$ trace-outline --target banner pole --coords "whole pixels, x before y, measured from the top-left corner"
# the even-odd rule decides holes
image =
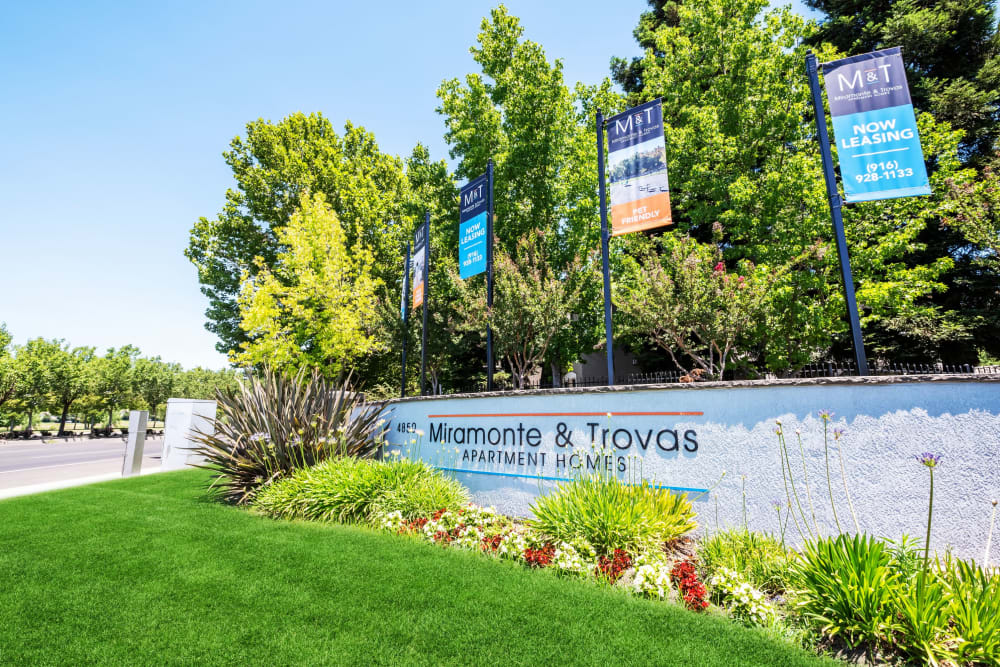
[[[428,269],[430,258],[430,244],[429,229],[430,213],[426,210],[424,225],[424,249],[425,255],[423,265],[423,319],[422,334],[421,357],[421,370],[420,387],[421,395],[425,395],[426,363],[426,351],[428,320],[429,300],[429,292]]]
[[[406,394],[406,358],[408,335],[408,320],[407,316],[409,308],[409,285],[410,263],[410,242],[407,241],[404,259],[403,296],[402,319],[403,326],[402,347],[402,362],[401,385],[401,398],[405,398]]]
[[[612,314],[609,257],[609,232],[607,218],[605,174],[604,161],[604,119],[601,110],[597,108],[596,115],[600,209],[601,220],[604,308],[608,386],[615,385],[613,354]]]
[[[493,185],[493,160],[489,157],[487,167],[488,195],[487,218],[487,306],[492,310],[493,303],[494,281],[493,254],[494,236],[493,222],[494,212]],[[493,391],[494,362],[493,351],[493,336],[492,327],[487,322],[487,391]]]
[[[820,85],[818,77],[817,57],[809,49],[806,56],[807,72],[809,76],[828,197],[843,281],[845,298],[847,306],[856,363],[859,375],[865,376],[869,374],[857,307],[854,284],[843,223],[840,198],[833,166]]]

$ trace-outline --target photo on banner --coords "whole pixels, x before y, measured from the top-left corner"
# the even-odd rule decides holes
[[[607,120],[608,150],[608,175],[610,186],[610,200],[611,234],[615,236],[672,224],[661,101],[655,100],[626,111]]]
[[[488,222],[488,176],[484,174],[463,187],[460,192],[459,264],[460,276],[463,280],[485,272],[487,267]]]
[[[415,232],[414,250],[411,263],[413,269],[412,288],[412,307],[415,308],[423,304],[424,300],[424,267],[426,260],[426,246],[425,225],[420,225]]]
[[[859,202],[931,194],[900,48],[896,47],[822,64],[846,202]]]

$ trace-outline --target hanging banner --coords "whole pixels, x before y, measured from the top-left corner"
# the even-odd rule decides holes
[[[424,265],[426,261],[426,227],[422,223],[417,229],[415,234],[414,247],[411,264],[413,270],[412,287],[412,305],[414,309],[424,303]]]
[[[931,194],[900,48],[896,47],[822,64],[845,194],[848,203]]]
[[[611,235],[614,236],[672,224],[661,105],[660,99],[630,109],[607,120],[608,150],[608,168],[610,191]]]
[[[485,174],[468,183],[460,192],[459,264],[460,278],[465,279],[486,271],[487,265],[488,220],[488,178]]]

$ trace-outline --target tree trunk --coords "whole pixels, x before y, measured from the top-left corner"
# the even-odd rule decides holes
[[[29,416],[28,422],[27,429],[29,432],[32,430],[33,416],[33,411],[29,410],[28,416]]]
[[[109,435],[112,428],[112,417],[114,410],[112,407],[110,410],[109,408],[109,415],[107,427],[107,432]]]
[[[65,426],[67,419],[68,415],[69,403],[64,403],[60,420],[59,428],[56,435],[61,435],[65,430]]]

